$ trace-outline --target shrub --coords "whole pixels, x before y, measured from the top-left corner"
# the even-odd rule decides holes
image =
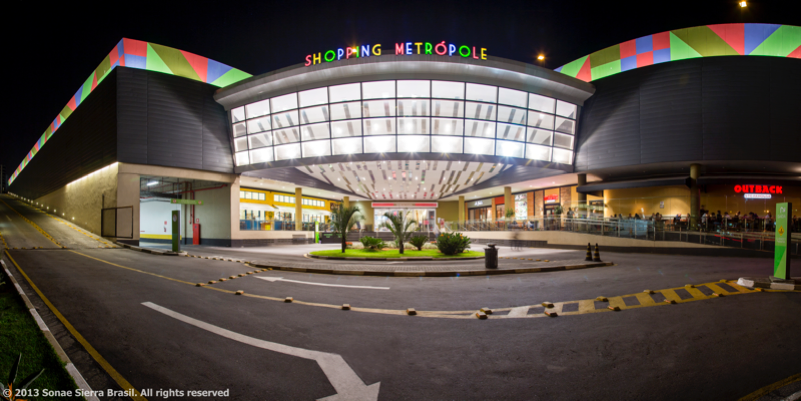
[[[459,233],[441,233],[437,238],[437,247],[442,254],[447,255],[456,255],[464,252],[467,247],[469,247],[471,241],[470,238]]]
[[[428,240],[428,236],[418,235],[420,236],[415,236],[411,238],[409,242],[419,250],[422,250],[424,245],[426,244]]]
[[[361,238],[360,241],[364,247],[366,249],[374,251],[383,249],[386,245],[382,239],[367,236]]]

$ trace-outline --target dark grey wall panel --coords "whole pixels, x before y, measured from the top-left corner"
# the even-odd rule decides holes
[[[39,198],[81,177],[108,165],[116,161],[117,140],[116,99],[116,69],[101,82],[95,90],[80,105],[51,137],[11,185],[9,191],[27,198]],[[98,205],[101,197],[98,193]]]
[[[232,172],[234,168],[232,154],[232,148],[229,136],[229,125],[227,114],[221,105],[214,101],[213,96],[203,96],[203,115],[202,138],[203,149],[202,152],[203,169],[207,170]]]
[[[575,167],[576,171],[590,171],[608,168],[682,161],[691,162],[741,160],[801,162],[797,149],[801,148],[801,125],[798,117],[801,113],[801,60],[775,57],[735,57],[713,57],[676,61],[633,70],[595,81],[596,93],[586,102],[581,114]]]
[[[117,115],[118,127],[118,146],[117,150],[118,158],[130,163],[147,164],[147,76],[139,70],[126,68],[116,68],[118,79],[117,97],[118,111]]]

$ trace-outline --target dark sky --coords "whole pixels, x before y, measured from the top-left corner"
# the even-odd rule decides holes
[[[0,163],[13,171],[46,128],[83,82],[122,37],[152,42],[203,55],[255,75],[302,62],[307,54],[354,44],[382,44],[387,53],[395,42],[417,41],[437,43],[443,41],[487,48],[489,55],[533,63],[538,52],[546,55],[545,67],[554,68],[597,50],[634,38],[673,29],[718,23],[755,22],[801,25],[801,2],[797,0],[750,1],[747,9],[740,9],[736,0],[654,1],[627,2],[613,1],[378,1],[366,2],[293,0],[246,2],[223,1],[182,3],[166,0],[153,3],[123,0],[98,3],[18,1],[7,5],[3,28],[5,105],[4,126],[0,135]]]

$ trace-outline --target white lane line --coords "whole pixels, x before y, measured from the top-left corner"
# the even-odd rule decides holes
[[[304,349],[253,338],[212,325],[189,317],[149,302],[144,302],[142,305],[183,322],[232,340],[260,348],[302,358],[316,361],[336,391],[336,395],[323,398],[320,400],[335,401],[343,400],[366,401],[376,401],[378,397],[380,382],[367,386],[344,360],[340,355]]]
[[[353,288],[366,289],[370,289],[389,290],[390,287],[361,286],[330,284],[310,282],[299,281],[295,280],[284,279],[281,277],[266,277],[254,276],[259,279],[266,280],[271,282],[280,281],[311,285],[333,287]]]
[[[528,314],[529,306],[524,306],[522,307],[518,307],[512,308],[507,316],[508,317],[524,317]]]

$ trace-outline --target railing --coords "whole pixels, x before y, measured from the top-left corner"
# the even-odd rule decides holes
[[[240,231],[297,231],[295,228],[295,221],[289,220],[268,220],[246,219],[240,219]],[[302,222],[302,231],[314,231],[314,222]],[[328,223],[319,223],[319,228],[320,232],[329,231],[330,228]]]
[[[762,231],[755,231],[753,225],[735,225],[728,222],[689,230],[687,222],[657,221],[634,219],[605,218],[601,219],[571,219],[552,217],[530,218],[526,220],[472,221],[446,223],[446,230],[467,232],[474,231],[563,231],[596,235],[654,241],[677,241],[763,251],[773,251],[775,243],[774,223],[768,221],[760,223]],[[801,254],[801,227],[795,226],[788,227],[796,234],[788,248],[790,254],[797,255]]]

